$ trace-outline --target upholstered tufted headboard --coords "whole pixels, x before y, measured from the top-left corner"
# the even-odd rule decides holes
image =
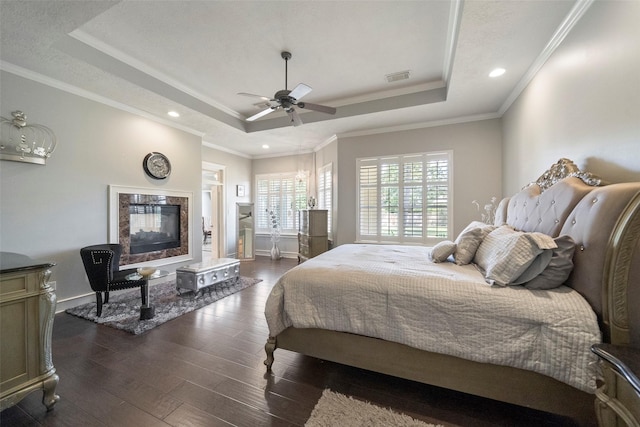
[[[576,243],[576,251],[574,255],[574,269],[566,284],[581,293],[592,306],[600,321],[605,341],[620,344],[632,343],[640,347],[640,182],[613,184],[600,187],[594,187],[584,182],[582,178],[574,176],[560,179],[543,191],[544,185],[531,184],[515,195],[502,200],[496,214],[496,224],[508,224],[519,230],[543,232],[552,236],[570,235]]]

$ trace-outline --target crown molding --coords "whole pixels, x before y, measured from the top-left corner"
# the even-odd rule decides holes
[[[516,85],[513,90],[505,100],[498,111],[501,117],[503,115],[529,84],[573,28],[579,21],[595,0],[577,0],[574,6],[557,29],[545,47]]]
[[[502,116],[497,112],[490,113],[466,116],[420,123],[407,124],[403,125],[357,131],[343,133],[336,135],[338,139],[343,138],[365,136],[370,135],[413,130],[425,128],[444,126],[470,122],[487,120],[499,118]]]
[[[0,61],[0,70],[25,78],[68,93],[106,105],[113,108],[133,114],[170,127],[184,131],[202,138],[204,133],[171,121],[159,117],[144,111],[113,100],[94,93],[60,81],[24,68],[4,61]]]
[[[208,97],[188,86],[170,77],[156,69],[129,55],[111,46],[81,30],[78,29],[68,34],[69,36],[101,52],[106,55],[124,63],[136,69],[145,74],[153,77],[158,80],[210,105],[223,112],[237,119],[244,120],[244,116],[209,97]]]
[[[255,158],[254,157],[245,153],[241,153],[241,152],[224,147],[208,142],[203,139],[202,144],[203,146],[232,154],[241,157],[251,159]]]

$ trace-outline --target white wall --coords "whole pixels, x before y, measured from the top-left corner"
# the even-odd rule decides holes
[[[356,159],[361,157],[403,154],[447,150],[453,150],[453,213],[454,211],[452,240],[471,221],[480,219],[479,214],[472,204],[472,200],[487,201],[493,196],[501,197],[502,161],[501,151],[502,143],[500,119],[473,122],[389,133],[338,139],[338,192],[337,244],[354,243],[356,235]]]
[[[73,305],[78,302],[75,298],[92,292],[85,275],[79,253],[80,247],[108,242],[108,185],[116,185],[193,192],[193,215],[198,222],[201,210],[201,138],[135,115],[2,71],[0,78],[1,115],[9,118],[12,110],[22,110],[28,115],[28,123],[47,125],[55,132],[59,145],[45,166],[0,160],[0,250],[20,253],[58,263],[51,276],[57,283],[58,309]],[[141,161],[150,151],[159,151],[168,156],[172,165],[172,174],[166,180],[158,181],[145,176]],[[201,260],[201,230],[197,221],[191,232],[194,260]],[[175,271],[174,264],[162,268]]]
[[[640,181],[640,1],[596,1],[590,8],[516,101],[503,116],[504,160],[503,188],[507,194],[514,193],[523,185],[534,180],[552,164],[562,157],[571,158],[580,168],[597,174],[609,182]]]

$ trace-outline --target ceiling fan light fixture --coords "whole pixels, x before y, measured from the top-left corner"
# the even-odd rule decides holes
[[[404,71],[398,72],[390,74],[388,74],[385,76],[387,83],[391,83],[399,81],[406,80],[410,78],[410,70],[406,70]]]

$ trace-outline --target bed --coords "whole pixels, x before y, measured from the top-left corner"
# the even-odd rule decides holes
[[[603,185],[597,177],[579,170],[569,159],[561,159],[521,192],[500,201],[493,225],[472,223],[459,235],[452,253],[428,247],[383,245],[341,245],[290,270],[279,279],[268,298],[265,313],[271,334],[265,347],[267,368],[271,370],[275,350],[280,348],[323,359],[566,416],[585,424],[591,423],[598,370],[597,359],[590,350],[592,343],[640,344],[640,241],[640,182]],[[531,253],[505,249],[514,241],[524,241]],[[466,248],[463,237],[476,230],[476,248]]]

